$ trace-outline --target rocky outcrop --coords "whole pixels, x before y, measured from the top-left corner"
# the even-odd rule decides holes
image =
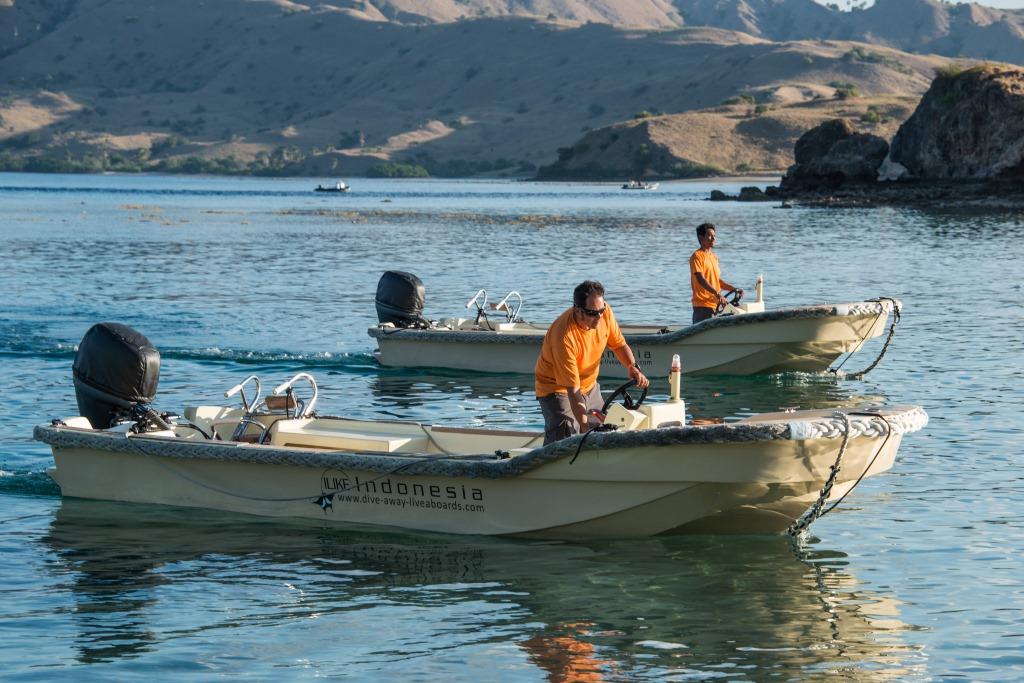
[[[738,195],[730,195],[720,190],[712,190],[709,199],[712,201],[743,201],[748,202],[777,201],[781,196],[779,187],[773,186],[768,186],[762,191],[760,187],[754,186],[743,186]]]
[[[808,204],[839,206],[860,206],[898,204],[1014,209],[1024,208],[1024,94],[1024,69],[1001,65],[984,64],[962,71],[951,67],[940,71],[914,113],[901,125],[894,138],[888,155],[879,166],[884,141],[858,139],[849,125],[833,120],[806,133],[797,143],[795,153],[798,163],[791,167],[782,184],[784,197]]]
[[[790,167],[782,180],[782,190],[792,192],[819,189],[835,189],[851,183],[874,183],[877,179],[878,171],[889,150],[889,145],[884,139],[874,135],[856,132],[852,124],[846,119],[834,119],[823,123],[799,137],[794,150],[795,164]]]
[[[906,169],[901,179],[945,180],[998,180],[1024,177],[1024,70],[1002,66],[983,65],[958,73],[940,74],[934,81],[915,112],[900,128],[892,142],[890,160]]]

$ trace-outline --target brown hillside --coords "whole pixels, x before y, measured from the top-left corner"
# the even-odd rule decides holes
[[[286,2],[232,0],[192,5],[187,13],[163,4],[142,5],[130,0],[81,0],[44,34],[0,59],[0,155],[128,162],[143,166],[195,157],[234,157],[243,164],[253,162],[274,172],[358,173],[383,160],[415,161],[440,172],[487,170],[497,161],[520,172],[554,161],[556,149],[578,138],[581,133],[625,120],[642,111],[674,113],[708,109],[739,95],[750,95],[760,103],[792,104],[833,95],[831,83],[848,82],[866,96],[919,96],[930,83],[933,69],[949,60],[844,42],[770,42],[743,33],[711,28],[644,31],[521,19],[492,19],[412,26],[389,21],[378,3],[307,6]]]
[[[828,119],[848,118],[859,130],[890,139],[917,104],[917,97],[885,97],[820,100],[785,106],[758,107],[752,104],[735,105],[675,115],[660,116],[618,124],[589,133],[573,146],[560,150],[560,161],[541,170],[541,177],[552,179],[587,179],[672,178],[759,172],[781,172],[793,163],[794,144],[803,133]]]

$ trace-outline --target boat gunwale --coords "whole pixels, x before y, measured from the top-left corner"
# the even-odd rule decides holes
[[[54,448],[89,449],[160,457],[360,470],[391,473],[399,469],[409,475],[497,479],[516,476],[545,464],[575,455],[585,439],[585,450],[636,449],[703,444],[754,443],[786,440],[803,441],[825,438],[835,439],[844,437],[845,428],[841,413],[831,415],[808,417],[795,412],[790,420],[775,420],[762,423],[742,422],[694,426],[679,426],[633,431],[592,432],[575,436],[510,457],[496,454],[421,454],[397,452],[389,453],[327,450],[299,447],[266,446],[234,442],[198,441],[176,437],[137,435],[54,425],[36,425],[32,437]],[[866,436],[876,438],[891,433],[901,434],[922,429],[929,419],[923,408],[911,405],[896,405],[878,408],[884,420],[863,413],[849,416],[851,438]]]
[[[894,304],[898,310],[902,306],[900,301],[883,298],[853,302],[781,308],[764,311],[715,317],[668,332],[635,333],[623,335],[627,343],[647,345],[668,345],[710,330],[772,321],[836,317],[840,318],[888,315]],[[441,328],[388,328],[378,325],[367,328],[367,334],[378,341],[397,335],[405,341],[420,340],[454,343],[532,343],[540,346],[545,335],[489,330],[453,330]],[[644,327],[658,327],[652,324]]]

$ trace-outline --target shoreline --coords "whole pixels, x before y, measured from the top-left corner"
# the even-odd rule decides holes
[[[772,204],[780,202],[788,208],[884,208],[889,207],[951,210],[1024,211],[1024,188],[1018,189],[1013,182],[946,181],[918,182],[888,183],[884,185],[854,185],[829,191],[813,190],[795,191],[791,190],[757,200],[744,200],[734,196],[711,201]],[[11,175],[106,177],[235,178],[241,180],[314,180],[324,176],[277,176],[253,174],[200,174],[155,172],[119,172],[113,171],[78,173],[66,172],[0,171],[0,176]],[[392,178],[374,178],[363,176],[345,176],[346,179],[430,182],[532,182],[616,186],[620,181],[570,180],[538,180],[528,177],[499,177],[489,176]],[[679,185],[703,185],[719,183],[723,185],[776,185],[782,180],[779,175],[744,174],[732,176],[715,176],[657,181]]]
[[[13,174],[51,176],[59,175],[78,176],[127,176],[203,177],[236,178],[306,179],[314,180],[326,178],[326,175],[277,175],[253,173],[199,173],[171,172],[164,170],[140,171],[114,170],[94,171],[55,170],[50,171],[36,170],[0,170],[0,175]],[[577,178],[541,179],[529,175],[501,176],[487,174],[463,176],[407,176],[384,177],[339,173],[329,176],[333,178],[355,178],[365,180],[438,180],[465,181],[485,181],[494,180],[516,182],[569,183],[603,185],[608,184],[621,184],[630,178],[601,180]],[[731,175],[720,175],[685,178],[665,178],[645,179],[649,182],[668,183],[709,183],[720,181],[732,183],[747,182],[754,184],[780,183],[784,171],[774,173]]]
[[[1024,192],[1019,183],[1011,181],[943,181],[895,181],[877,185],[855,184],[827,191],[817,190],[783,190],[783,198],[797,205],[821,208],[860,208],[905,207],[964,209],[1024,210]]]

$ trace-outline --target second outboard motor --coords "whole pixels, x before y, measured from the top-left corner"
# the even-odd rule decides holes
[[[430,325],[422,316],[425,299],[425,288],[421,280],[414,274],[401,271],[386,271],[379,280],[375,300],[379,323],[393,323],[396,327],[409,328],[424,328]]]
[[[134,419],[140,406],[148,406],[155,397],[159,380],[160,354],[145,336],[125,324],[105,322],[94,325],[86,332],[79,346],[73,365],[74,386],[80,414],[88,419],[95,430],[109,428],[122,418]]]

